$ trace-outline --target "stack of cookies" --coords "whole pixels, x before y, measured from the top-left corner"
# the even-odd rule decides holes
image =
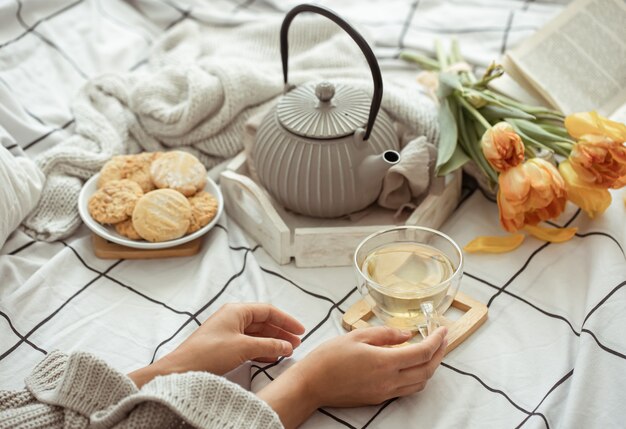
[[[133,240],[146,240],[152,242],[161,242],[176,239],[196,231],[209,223],[217,215],[218,202],[214,196],[203,190],[207,180],[207,171],[195,156],[183,151],[173,151],[164,153],[160,152],[115,156],[102,167],[97,185],[98,189],[91,197],[88,204],[88,210],[93,219],[102,224],[113,225],[118,233]]]

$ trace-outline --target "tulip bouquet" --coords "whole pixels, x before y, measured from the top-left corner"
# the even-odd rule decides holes
[[[420,65],[424,70],[418,76],[418,81],[427,88],[439,103],[440,138],[436,168],[437,174],[443,175],[469,164],[478,170],[485,188],[497,193],[500,223],[504,230],[515,234],[504,237],[480,237],[466,246],[467,251],[504,252],[521,245],[525,235],[517,233],[522,229],[541,239],[554,242],[566,241],[575,234],[576,228],[543,228],[537,225],[541,222],[558,217],[563,211],[568,200],[579,206],[592,218],[605,210],[611,203],[609,188],[617,189],[626,185],[626,125],[609,120],[594,112],[572,114],[566,117],[560,112],[541,107],[525,105],[488,89],[488,83],[504,74],[503,66],[491,64],[480,79],[474,75],[470,66],[462,60],[457,42],[453,41],[449,53],[445,53],[440,43],[436,44],[436,60],[415,53],[403,52],[400,58]]]

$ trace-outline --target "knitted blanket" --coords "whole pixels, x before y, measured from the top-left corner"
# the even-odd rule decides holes
[[[275,19],[271,21],[240,23],[234,32],[233,25],[219,22],[200,25],[192,21],[176,26],[156,44],[146,70],[121,74],[105,74],[89,81],[80,91],[73,105],[76,134],[37,157],[36,162],[47,178],[38,207],[23,221],[23,230],[38,240],[52,241],[69,236],[80,224],[76,203],[83,181],[99,171],[103,164],[115,154],[180,149],[193,153],[209,168],[242,151],[245,121],[283,91],[278,35],[281,20]],[[315,79],[329,78],[354,85],[371,94],[371,79],[366,63],[354,42],[333,23],[322,17],[302,17],[294,22],[289,32],[290,60],[289,83],[297,84]],[[421,135],[431,142],[437,139],[436,108],[416,84],[402,86],[386,79],[382,107],[405,129],[404,142]],[[424,156],[428,156],[429,150],[418,150]]]

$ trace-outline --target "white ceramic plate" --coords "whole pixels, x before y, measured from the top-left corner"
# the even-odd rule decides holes
[[[174,240],[154,243],[142,240],[132,240],[117,233],[113,226],[103,225],[94,220],[91,216],[88,210],[88,203],[89,199],[97,190],[97,181],[100,174],[96,174],[87,181],[82,188],[79,197],[78,203],[79,213],[86,226],[96,234],[109,241],[129,247],[143,249],[160,249],[172,247],[188,242],[197,238],[208,232],[218,221],[223,211],[223,206],[224,202],[222,194],[216,183],[209,177],[207,177],[207,183],[204,190],[212,194],[218,200],[218,206],[216,215],[211,222],[197,231]]]

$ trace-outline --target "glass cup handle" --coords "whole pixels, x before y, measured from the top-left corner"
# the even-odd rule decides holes
[[[418,329],[423,338],[425,338],[433,332],[436,328],[440,326],[438,314],[434,306],[432,301],[427,301],[420,304],[420,307],[425,318],[425,323],[418,325]]]

